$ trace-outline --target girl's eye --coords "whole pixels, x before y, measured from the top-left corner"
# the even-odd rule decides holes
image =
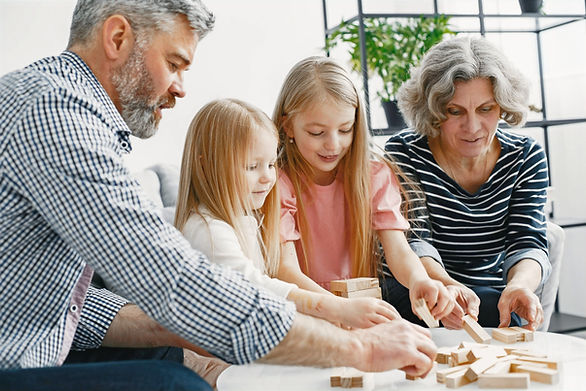
[[[308,134],[312,136],[316,136],[316,137],[321,135],[322,134],[324,133],[320,131],[316,132],[308,131]]]
[[[268,167],[271,169],[275,168],[275,163],[269,163]]]
[[[349,129],[340,129],[339,131],[342,133],[347,134],[352,132],[354,130],[351,128]]]
[[[246,170],[251,171],[255,169],[256,169],[257,165],[255,164],[251,164],[253,165],[247,165]]]

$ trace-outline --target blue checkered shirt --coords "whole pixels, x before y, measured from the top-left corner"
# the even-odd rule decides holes
[[[126,300],[107,291],[88,287],[92,269],[117,290],[168,329],[231,363],[247,363],[266,354],[282,340],[292,325],[295,311],[291,304],[243,280],[242,275],[211,263],[200,253],[192,249],[179,232],[166,223],[124,166],[122,156],[130,147],[128,139],[129,130],[106,93],[87,65],[71,51],[45,59],[0,78],[0,368],[38,367],[60,365],[70,349],[87,349],[99,346],[114,316]]]

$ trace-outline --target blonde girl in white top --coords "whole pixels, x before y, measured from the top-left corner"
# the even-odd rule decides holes
[[[278,279],[280,254],[279,231],[279,197],[275,186],[278,133],[272,121],[260,110],[251,105],[236,99],[221,99],[210,102],[198,112],[190,125],[186,139],[181,169],[175,225],[186,237],[193,247],[201,251],[213,262],[228,266],[243,273],[250,281],[294,302],[299,312],[322,318],[345,327],[361,328],[368,327],[400,317],[394,308],[384,301],[372,298],[347,299],[328,294],[307,291]]]

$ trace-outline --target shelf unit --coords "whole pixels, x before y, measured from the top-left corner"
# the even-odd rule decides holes
[[[475,29],[455,29],[454,31],[460,33],[474,33],[484,36],[491,33],[508,34],[533,33],[536,39],[539,85],[542,108],[542,120],[527,121],[525,128],[539,128],[543,129],[544,148],[548,163],[548,172],[551,186],[551,182],[550,129],[558,126],[582,123],[586,123],[586,118],[548,119],[547,104],[544,80],[542,50],[542,33],[560,27],[586,20],[586,0],[584,0],[584,8],[582,13],[556,14],[547,15],[541,14],[484,14],[484,0],[477,0],[478,8],[478,13],[447,13],[439,12],[438,0],[433,0],[433,12],[429,13],[364,13],[362,0],[356,0],[357,14],[345,21],[350,22],[357,21],[359,26],[359,37],[361,49],[361,71],[367,120],[368,126],[373,135],[390,135],[401,129],[388,127],[373,129],[371,122],[369,79],[366,66],[367,62],[364,41],[365,37],[364,28],[364,18],[379,18],[400,19],[426,17],[434,17],[441,14],[455,18],[462,18],[477,19],[479,28]],[[586,318],[560,314],[558,304],[556,300],[555,313],[556,317],[556,332],[571,332],[579,330],[586,330]],[[509,20],[515,19],[533,20],[533,28],[513,28],[507,29],[486,27],[486,22],[494,19]],[[549,215],[550,220],[556,223],[565,229],[586,226],[586,221],[580,220],[564,221],[555,219],[554,205],[552,205]],[[324,27],[324,34],[326,38],[337,29],[339,25],[328,27],[327,0],[322,0]],[[565,316],[573,318],[571,327],[564,329],[561,319]],[[509,126],[503,122],[500,127],[505,128]]]

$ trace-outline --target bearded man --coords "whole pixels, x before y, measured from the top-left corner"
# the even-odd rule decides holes
[[[293,305],[251,285],[242,275],[212,264],[163,219],[124,166],[122,156],[131,150],[129,135],[146,138],[155,134],[164,109],[172,108],[176,99],[184,96],[183,75],[192,62],[197,44],[212,28],[214,17],[198,0],[79,0],[74,12],[68,49],[60,55],[46,58],[0,78],[0,390],[210,390],[209,385],[181,363],[191,360],[184,349],[200,347],[230,363],[243,364],[259,359],[266,362],[321,366],[351,366],[371,372],[400,367],[415,377],[429,372],[436,349],[428,332],[401,319],[363,330],[344,330],[326,322],[296,313]],[[89,285],[94,270],[122,296]]]

